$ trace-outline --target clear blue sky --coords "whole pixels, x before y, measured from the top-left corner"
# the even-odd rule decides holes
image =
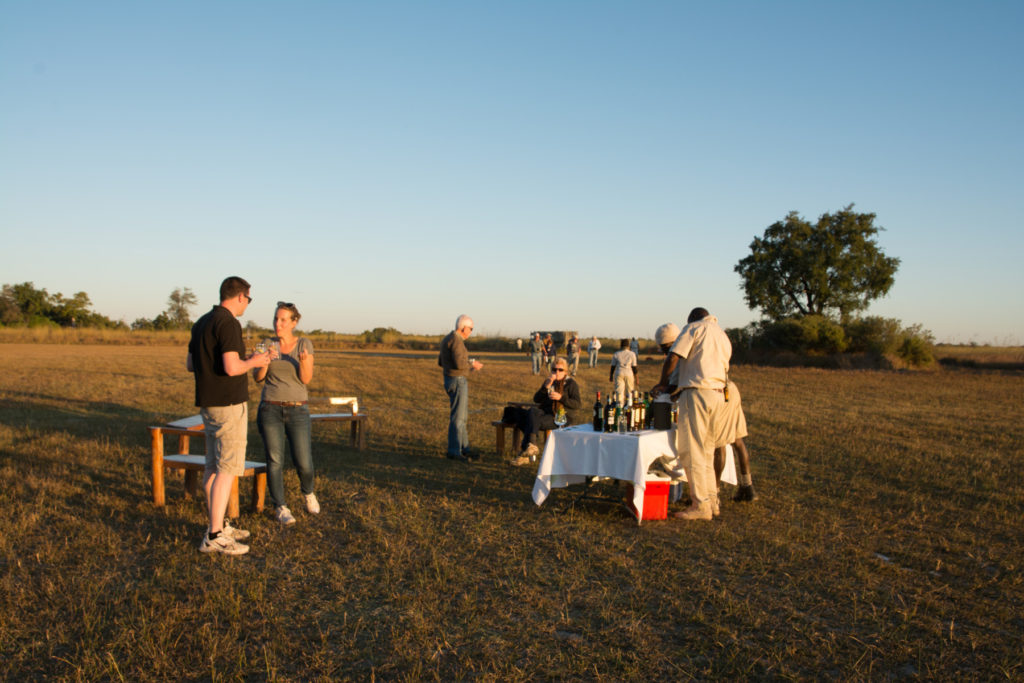
[[[255,301],[245,318],[269,324],[276,299],[295,301],[304,315],[302,327],[353,332],[384,325],[415,333],[444,333],[462,311],[473,315],[482,333],[516,335],[536,328],[575,329],[587,334],[651,336],[655,327],[703,304],[731,328],[759,317],[745,306],[735,265],[766,227],[793,209],[810,219],[853,202],[857,210],[876,213],[883,251],[902,260],[893,289],[868,312],[924,325],[942,342],[1024,343],[1024,210],[1024,39],[1024,2],[604,2],[600,1],[434,2],[69,2],[0,0],[0,283],[33,282],[53,293],[88,292],[96,312],[128,322],[160,313],[174,287],[190,287],[200,299],[195,316],[213,305],[221,278],[236,273],[252,281]]]

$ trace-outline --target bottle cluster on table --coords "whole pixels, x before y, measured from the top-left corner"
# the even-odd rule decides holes
[[[626,395],[624,404],[620,405],[615,394],[610,395],[607,404],[602,404],[600,391],[598,391],[593,411],[593,431],[616,432],[638,431],[651,428],[650,393],[646,392],[633,391]]]

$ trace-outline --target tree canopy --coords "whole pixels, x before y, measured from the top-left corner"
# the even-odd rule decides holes
[[[197,304],[197,298],[189,287],[174,289],[169,295],[167,309],[159,314],[154,319],[139,318],[134,321],[131,326],[133,330],[185,330],[190,329],[192,322],[190,315],[189,308]]]
[[[777,320],[792,316],[837,315],[843,321],[851,314],[867,308],[871,301],[885,295],[893,285],[900,259],[886,256],[878,247],[875,237],[882,228],[874,225],[875,213],[855,213],[852,204],[837,212],[822,214],[814,225],[792,210],[784,219],[769,226],[762,237],[756,237],[750,245],[751,253],[735,266],[735,271],[742,276],[746,303],[752,309],[759,308],[766,317]]]
[[[12,285],[5,284],[0,292],[0,325],[53,325],[65,327],[75,326],[96,327],[118,327],[118,323],[90,310],[92,305],[89,296],[84,292],[78,292],[69,298],[60,293],[51,294],[45,289],[37,289],[31,281]]]

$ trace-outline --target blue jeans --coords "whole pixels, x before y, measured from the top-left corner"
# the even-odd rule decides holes
[[[463,455],[469,450],[468,425],[468,383],[466,377],[452,377],[444,376],[444,387],[450,402],[450,416],[448,432],[447,455]]]
[[[598,360],[598,350],[589,350],[589,367],[596,367]]]
[[[541,354],[531,354],[532,364],[532,371],[535,375],[539,373],[541,365]]]
[[[286,505],[283,477],[283,471],[286,441],[290,449],[292,461],[299,476],[302,494],[314,493],[314,473],[311,449],[311,421],[307,406],[280,406],[261,402],[258,410],[257,425],[263,441],[268,471],[269,502],[274,506]]]

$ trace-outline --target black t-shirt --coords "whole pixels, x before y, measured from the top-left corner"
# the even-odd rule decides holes
[[[244,403],[248,400],[248,382],[246,374],[232,377],[227,375],[223,362],[223,353],[235,351],[244,359],[245,349],[241,326],[233,314],[224,307],[217,305],[193,325],[188,350],[191,355],[195,378],[195,405],[201,407],[229,406]]]

